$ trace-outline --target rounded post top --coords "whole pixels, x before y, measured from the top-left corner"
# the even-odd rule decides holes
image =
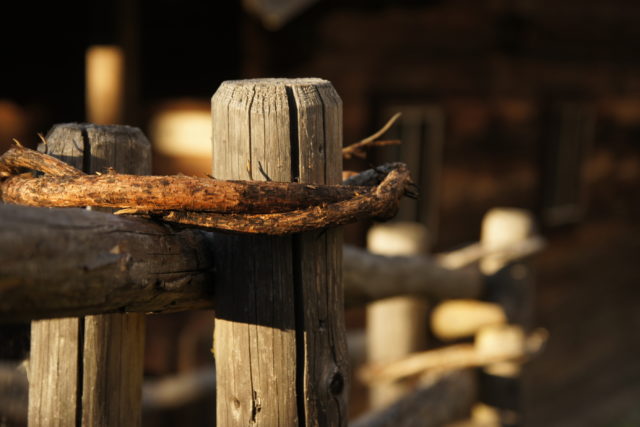
[[[255,87],[274,86],[296,87],[315,86],[332,86],[331,82],[320,78],[311,77],[307,78],[258,78],[254,79],[232,80],[224,81],[220,86],[251,86]]]

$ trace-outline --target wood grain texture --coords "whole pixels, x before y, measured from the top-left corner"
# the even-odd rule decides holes
[[[133,426],[140,425],[141,419],[140,407],[142,376],[142,360],[144,348],[144,314],[91,316],[66,322],[60,319],[33,323],[37,333],[32,338],[50,341],[52,352],[69,350],[59,348],[60,336],[77,333],[76,350],[77,372],[75,379],[77,386],[75,395],[59,395],[58,399],[75,399],[76,406],[74,423],[80,422],[84,425],[124,425]],[[102,126],[79,124],[56,125],[47,136],[47,144],[41,145],[40,149],[88,173],[99,171],[104,173],[110,166],[131,174],[150,174],[150,144],[139,129],[125,126]],[[54,388],[72,388],[66,384],[70,379],[59,375],[47,385]],[[52,376],[54,366],[49,366],[41,371],[41,375]],[[44,378],[30,375],[30,383],[42,382]],[[36,414],[41,409],[30,405],[30,424],[32,408],[34,413],[34,426]],[[38,332],[47,322],[51,322],[45,334]],[[108,336],[110,340],[94,338]]]
[[[294,245],[298,246],[298,253],[300,264],[300,278],[297,308],[303,315],[303,326],[304,351],[303,355],[304,381],[303,385],[305,418],[305,426],[347,425],[348,355],[344,325],[344,294],[341,280],[342,262],[342,232],[339,228],[323,231],[309,232],[294,237]],[[342,102],[329,82],[318,82],[312,85],[291,86],[290,101],[294,100],[297,113],[297,135],[299,155],[298,169],[300,182],[319,184],[335,184],[341,182],[342,166]],[[297,336],[300,340],[300,328]],[[298,315],[298,323],[302,316]]]
[[[0,316],[0,321],[26,320],[118,312],[151,312],[174,311],[211,307],[214,260],[211,248],[215,241],[213,234],[195,230],[173,230],[165,226],[149,221],[78,209],[48,209],[7,205],[0,205]]]
[[[77,209],[47,209],[21,206],[1,205],[0,213],[0,321],[29,320],[114,312],[170,312],[213,307],[214,269],[222,262],[214,257],[214,247],[221,243],[220,234],[191,230],[175,230],[151,221]],[[408,294],[419,295],[434,301],[453,298],[475,298],[482,292],[482,278],[476,269],[450,270],[441,267],[432,259],[424,256],[406,257],[389,257],[372,254],[360,248],[343,245],[343,279],[346,307],[353,307],[378,299]]]
[[[216,289],[216,320],[214,343],[218,380],[218,424],[227,426],[264,425],[346,425],[346,346],[342,316],[343,304],[340,280],[340,231],[331,230],[310,233],[292,237],[253,237],[227,236],[215,256],[222,261],[216,280],[222,285]],[[275,181],[297,181],[316,184],[338,184],[341,179],[341,104],[330,83],[318,79],[266,80],[224,82],[212,98],[213,132],[213,175],[220,179],[261,179],[265,174]]]
[[[216,259],[220,261],[220,267],[216,272],[216,278],[221,284],[216,290],[215,308],[214,351],[216,362],[217,392],[217,424],[227,426],[265,425],[297,425],[298,420],[296,396],[296,348],[292,253],[291,237],[263,237],[222,236],[216,248]],[[284,86],[262,85],[258,88],[250,84],[228,82],[222,84],[212,99],[213,133],[213,176],[219,179],[264,179],[259,170],[261,166],[270,178],[276,181],[291,181],[289,127],[287,100]]]
[[[73,427],[77,425],[79,402],[81,387],[79,374],[80,368],[81,321],[77,318],[67,318],[63,319],[36,321],[31,323],[31,346],[28,372],[29,384],[29,396],[28,419],[29,426],[63,426]]]

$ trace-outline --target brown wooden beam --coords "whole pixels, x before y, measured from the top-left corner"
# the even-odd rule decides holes
[[[25,320],[117,312],[153,312],[176,311],[211,307],[214,259],[210,250],[214,240],[212,233],[195,230],[174,230],[164,225],[141,219],[120,217],[108,213],[87,211],[82,209],[38,208],[0,204],[0,321]]]

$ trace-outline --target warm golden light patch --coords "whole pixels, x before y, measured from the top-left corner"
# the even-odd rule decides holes
[[[111,45],[95,45],[88,48],[86,55],[86,97],[87,121],[98,124],[121,124],[122,118],[123,103],[124,55],[121,48]]]

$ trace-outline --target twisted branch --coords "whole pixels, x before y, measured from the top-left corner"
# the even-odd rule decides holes
[[[78,207],[87,206],[121,208],[116,214],[130,214],[150,217],[170,222],[242,233],[287,234],[341,225],[367,218],[388,219],[395,215],[400,198],[404,195],[416,196],[406,165],[399,163],[387,164],[352,177],[343,185],[316,185],[293,183],[242,181],[227,181],[185,176],[138,176],[118,174],[111,170],[108,174],[88,175],[50,156],[16,145],[0,157],[0,196],[4,202],[24,205],[48,207]],[[46,173],[41,177],[20,173],[23,167]]]

